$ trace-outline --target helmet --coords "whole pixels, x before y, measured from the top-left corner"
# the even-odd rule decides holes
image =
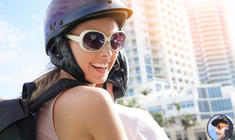
[[[229,121],[227,117],[225,116],[219,116],[219,117],[212,121],[212,125],[216,127],[218,123],[222,122],[226,124],[229,124]]]
[[[119,66],[118,68],[116,63],[116,66],[115,64],[111,71],[106,82],[109,82],[113,84],[113,88],[114,98],[119,98],[124,96],[126,92],[128,83],[128,77],[129,75],[128,66],[125,55],[121,52],[120,51],[117,60],[117,62]]]
[[[84,77],[84,74],[76,62],[70,48],[67,39],[63,36],[67,33],[74,27],[78,24],[92,19],[104,17],[113,17],[117,22],[120,29],[124,25],[125,21],[132,15],[132,10],[126,8],[120,0],[61,0],[52,0],[47,10],[45,18],[44,26],[45,46],[46,52],[49,56],[53,64],[69,73],[78,80],[87,82]]]

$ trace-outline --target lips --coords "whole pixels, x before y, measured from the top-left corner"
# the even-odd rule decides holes
[[[105,63],[93,63],[91,64],[94,69],[98,71],[103,73],[107,71],[106,70],[108,69],[109,64],[107,63],[103,64]]]

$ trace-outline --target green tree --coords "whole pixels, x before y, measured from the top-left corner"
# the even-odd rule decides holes
[[[194,119],[192,115],[188,114],[181,115],[181,107],[179,103],[175,102],[173,104],[178,112],[178,116],[176,116],[176,119],[178,119],[179,125],[183,126],[184,130],[183,132],[182,130],[182,138],[183,140],[185,139],[184,136],[184,131],[186,131],[187,133],[188,128],[194,126],[196,124],[196,120],[195,117]]]
[[[146,96],[150,93],[151,93],[152,90],[147,88],[143,90],[142,89],[141,93]]]
[[[124,106],[136,108],[141,108],[142,110],[142,108],[138,103],[136,98],[128,98],[130,99],[124,98],[119,98],[121,99],[117,99],[116,103],[120,104]]]
[[[162,113],[158,112],[150,112],[150,113],[156,122],[162,127],[166,127],[168,125],[168,121],[167,120]]]

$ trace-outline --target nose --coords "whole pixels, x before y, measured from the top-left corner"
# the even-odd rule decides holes
[[[103,48],[100,52],[103,57],[108,57],[112,55],[112,52],[110,44],[107,42],[106,42],[104,47]]]

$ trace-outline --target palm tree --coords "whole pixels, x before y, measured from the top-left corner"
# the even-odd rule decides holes
[[[192,115],[189,114],[181,115],[180,110],[181,112],[181,107],[179,103],[175,102],[173,104],[175,107],[178,113],[178,116],[175,118],[178,119],[179,123],[179,125],[182,125],[183,126],[185,131],[187,132],[188,128],[194,126],[196,123],[196,119],[194,119]],[[184,131],[182,131],[182,138],[183,140],[185,139],[184,136]]]
[[[158,112],[150,112],[150,113],[156,122],[162,127],[166,127],[168,125],[168,121],[164,116],[162,113]]]
[[[151,93],[152,90],[147,88],[142,91],[141,92],[142,94],[146,96],[150,93]]]
[[[188,114],[184,115],[183,114],[181,121],[182,125],[184,126],[184,130],[187,131],[188,128],[195,125],[196,123],[196,119],[193,118],[192,115]]]
[[[142,108],[138,103],[136,98],[132,98],[128,99],[124,98],[120,98],[119,100],[118,98],[116,102],[119,104],[123,105],[124,106],[136,108],[141,108],[142,110]]]

